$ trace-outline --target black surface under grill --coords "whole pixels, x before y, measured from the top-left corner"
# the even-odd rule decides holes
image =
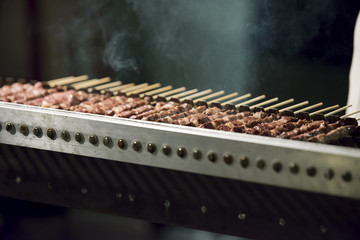
[[[1,144],[0,149],[0,195],[13,198],[22,199],[67,207],[92,210],[111,214],[143,219],[154,222],[170,224],[239,236],[264,239],[357,239],[360,233],[360,202],[355,200],[281,188],[196,174],[107,160]]]

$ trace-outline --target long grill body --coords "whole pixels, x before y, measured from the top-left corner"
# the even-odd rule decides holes
[[[146,219],[152,221],[172,224],[235,235],[259,238],[293,238],[303,239],[313,235],[317,238],[355,238],[359,230],[360,190],[358,186],[360,175],[360,149],[240,134],[204,129],[133,120],[8,103],[0,103],[1,182],[0,195],[70,207],[81,208]],[[26,125],[28,131],[23,131],[22,125]]]

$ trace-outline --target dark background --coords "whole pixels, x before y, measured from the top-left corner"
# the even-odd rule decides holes
[[[356,0],[289,1],[285,0],[272,1],[266,0],[195,0],[189,1],[173,0],[169,1],[161,0],[150,1],[124,0],[51,1],[39,0],[19,1],[0,0],[0,76],[24,77],[32,79],[45,80],[72,75],[88,74],[91,78],[109,76],[114,80],[121,80],[127,82],[142,82],[171,84],[175,87],[184,86],[191,88],[237,91],[241,94],[250,92],[254,95],[266,93],[269,98],[277,96],[282,100],[293,97],[297,100],[324,101],[325,105],[346,103],[349,71],[351,62],[354,26],[360,7],[360,2]]]
[[[268,0],[158,0],[148,1],[126,0],[88,0],[60,1],[30,0],[24,1],[0,0],[0,76],[20,77],[29,79],[46,80],[73,75],[87,74],[91,77],[102,77],[109,76],[114,80],[170,84],[176,87],[222,90],[229,92],[238,91],[240,95],[250,92],[254,95],[265,93],[269,97],[279,97],[281,101],[293,97],[297,101],[308,100],[312,102],[323,101],[327,105],[346,103],[349,72],[352,54],[354,25],[360,8],[360,0],[289,1],[285,0],[272,1]],[[122,234],[122,239],[150,239],[150,237],[181,239],[229,239],[230,237],[180,229],[168,228],[159,235],[156,231],[161,227],[138,221],[79,211],[68,211],[64,209],[4,199],[0,199],[0,234],[11,239],[38,239],[42,237],[65,239],[71,237],[77,239],[108,235],[116,238]]]

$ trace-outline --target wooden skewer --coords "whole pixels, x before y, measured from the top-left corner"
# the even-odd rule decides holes
[[[122,90],[121,92],[126,93],[130,92],[134,90],[143,88],[148,86],[150,84],[146,83],[141,83],[143,84],[136,85]]]
[[[146,85],[140,84],[144,86],[140,87],[138,87],[134,86],[133,89],[128,89],[125,91],[127,96],[129,96],[133,94],[133,91],[139,90],[141,92],[147,91],[143,89],[145,89],[150,86],[148,84],[147,82]],[[139,84],[138,86],[140,86]]]
[[[321,109],[317,111],[310,113],[309,116],[312,116],[319,113],[326,112],[330,110],[332,110],[340,107],[338,106],[340,105],[334,105],[323,109]]]
[[[249,93],[246,94],[241,96],[230,100],[223,103],[221,104],[224,105],[229,104],[245,99],[251,96],[251,94]]]
[[[302,112],[304,112],[311,109],[324,105],[323,104],[322,102],[315,104],[304,108],[293,112],[296,114]]]
[[[88,76],[86,75],[82,75],[84,76],[74,77],[68,77],[60,79],[58,80],[60,81],[53,80],[51,80],[55,82],[47,82],[50,87],[61,86],[77,82],[80,82],[88,79]]]
[[[146,92],[140,95],[140,97],[142,97],[146,95],[151,96],[155,95],[153,94],[157,94],[163,92],[164,92],[173,88],[170,84],[169,86],[167,86],[151,91]]]
[[[109,89],[109,91],[113,92],[115,91],[119,91],[123,89],[125,89],[131,87],[135,85],[134,83],[130,83],[128,84],[127,84],[115,87]]]
[[[117,95],[121,93],[125,93],[127,89],[128,90],[130,88],[134,87],[134,85],[137,86],[139,86],[134,84],[135,83],[129,83],[131,84],[126,84],[130,86],[122,85],[124,87],[115,91],[112,92],[114,93],[112,94]],[[120,85],[119,88],[121,87]]]
[[[342,107],[326,114],[323,115],[326,117],[342,111],[346,109],[351,107],[353,105],[349,105]]]
[[[109,77],[105,77],[100,79],[99,79],[92,84],[90,84],[86,86],[82,87],[85,88],[93,87],[101,85],[105,83],[107,83],[111,81],[111,78]]]
[[[101,90],[106,89],[117,86],[119,86],[123,83],[120,81],[117,81],[113,82],[104,84],[94,87],[95,90]]]
[[[90,83],[99,79],[95,78],[92,78],[94,79],[90,79],[80,82],[68,84],[71,86],[75,88],[77,86],[86,83],[84,84],[89,83]]]
[[[88,88],[94,86],[99,85],[103,83],[106,83],[112,80],[108,77],[104,77],[106,78],[99,79],[95,79],[82,82],[73,84],[71,85],[74,89],[79,90],[77,89]]]
[[[197,97],[202,96],[204,95],[212,92],[212,89],[209,89],[199,92],[196,93],[182,98],[178,100],[182,101],[186,99],[189,99],[190,100]]]
[[[84,81],[88,79],[88,76],[86,75],[81,75],[83,76],[74,77],[66,79],[64,79],[60,81],[53,83],[47,84],[51,87],[59,86],[64,85],[66,85],[78,82]]]
[[[352,113],[345,115],[344,115],[339,118],[343,119],[348,117],[352,115],[354,115],[358,113],[360,113],[360,109],[359,111],[356,111]]]
[[[143,92],[144,92],[160,87],[161,85],[160,83],[157,83],[153,84],[143,88],[134,90],[128,93],[129,94],[137,94]]]
[[[220,102],[227,99],[237,96],[239,94],[236,92],[229,94],[213,100],[207,104],[210,104],[214,102]]]
[[[55,85],[59,82],[63,82],[62,81],[74,78],[74,76],[67,76],[69,77],[65,77],[51,80],[47,81],[48,86],[49,85],[52,84],[56,84]]]
[[[252,106],[250,106],[250,109],[252,109],[256,107],[260,107],[274,102],[278,101],[278,98],[276,97],[271,99],[270,99],[266,101],[256,104]]]
[[[216,92],[206,96],[198,98],[198,99],[193,100],[194,102],[203,101],[209,99],[210,99],[217,96],[225,94],[224,93],[224,91],[222,90],[217,92]]]
[[[152,96],[154,100],[156,97],[156,101],[151,102],[151,104],[155,104],[157,100],[158,102],[160,96],[161,97],[165,97],[174,93],[176,93],[180,91],[183,91],[187,88],[184,87],[180,87],[182,88],[179,88],[165,92],[159,94],[153,95]],[[162,101],[162,99],[159,100]]]
[[[198,92],[198,89],[193,89],[191,90],[190,90],[177,94],[167,97],[167,100],[170,100],[172,98],[178,98],[192,94]]]
[[[238,107],[242,105],[246,105],[260,100],[265,98],[267,96],[263,95],[261,95],[252,99],[250,99],[244,102],[240,103],[234,106],[237,107]]]
[[[263,109],[266,111],[270,109],[277,108],[277,107],[285,105],[294,101],[293,97],[292,99],[289,99],[284,101],[270,106]]]
[[[309,104],[309,101],[306,101],[293,105],[287,107],[279,110],[279,112],[283,112],[284,111],[289,110],[303,106]]]
[[[186,90],[186,88],[185,87],[181,87],[176,89],[175,89],[165,92],[155,95],[152,96],[155,97],[165,97],[171,95],[175,93],[178,93]]]

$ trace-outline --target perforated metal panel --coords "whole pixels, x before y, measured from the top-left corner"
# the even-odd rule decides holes
[[[246,237],[273,239],[353,239],[360,234],[358,227],[360,223],[360,202],[356,200],[276,187],[217,177],[109,160],[1,144],[0,149],[0,194],[4,196],[74,208],[79,208],[144,219],[150,221],[169,224]]]
[[[360,189],[358,185],[360,177],[360,149],[296,141],[226,132],[151,122],[88,114],[14,104],[0,103],[0,123],[3,129],[0,133],[0,143],[54,151],[99,158],[142,165],[207,175],[248,182],[308,191],[356,199],[360,199]],[[21,131],[24,126],[27,130],[25,134]],[[78,139],[77,134],[83,137]]]

